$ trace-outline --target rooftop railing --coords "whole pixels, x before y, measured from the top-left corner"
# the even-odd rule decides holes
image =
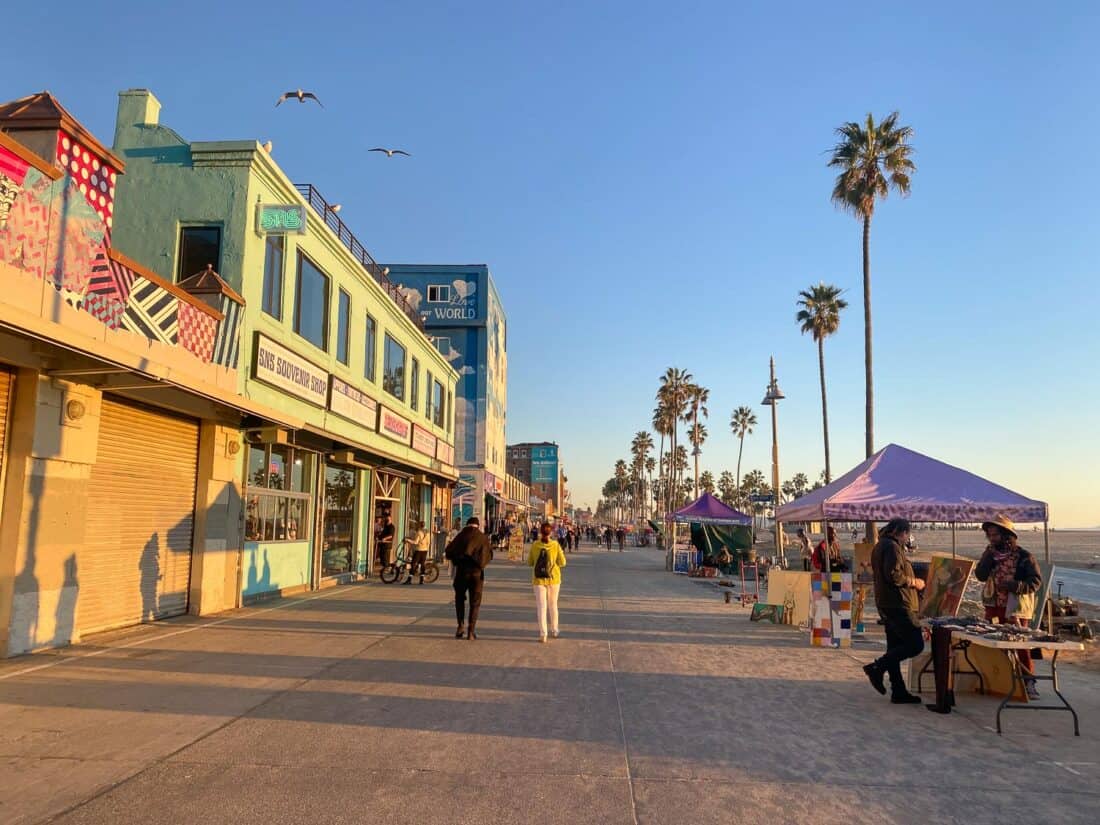
[[[332,205],[328,203],[312,184],[295,184],[296,189],[353,256],[420,330],[424,330],[424,323],[420,314],[414,309],[400,289],[389,279],[386,268],[378,264],[341,219]]]

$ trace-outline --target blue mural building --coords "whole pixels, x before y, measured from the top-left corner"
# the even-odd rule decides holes
[[[455,463],[461,476],[454,497],[454,515],[463,520],[476,514],[487,527],[503,515],[506,466],[507,323],[501,301],[487,265],[438,265],[390,264],[389,275],[424,320],[427,334],[434,339],[437,348],[459,374],[455,404]]]

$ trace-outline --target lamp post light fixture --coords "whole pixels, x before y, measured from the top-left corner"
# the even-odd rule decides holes
[[[785,556],[782,538],[782,530],[776,514],[779,502],[779,490],[780,486],[777,432],[777,410],[778,402],[785,398],[777,383],[775,372],[774,357],[770,357],[770,379],[764,398],[761,403],[771,408],[772,434],[772,475],[773,497],[773,517],[775,533],[775,543],[776,553],[780,560],[780,566],[785,568]]]

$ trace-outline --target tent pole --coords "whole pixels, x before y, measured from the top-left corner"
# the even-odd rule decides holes
[[[951,525],[952,537],[952,558],[955,559],[957,552],[957,537],[956,522],[952,520]]]
[[[1044,533],[1044,558],[1046,563],[1050,565],[1051,559],[1049,533],[1049,522],[1045,520],[1043,529]]]
[[[1047,575],[1051,575],[1052,568],[1049,535],[1049,522],[1044,519],[1044,554],[1047,570]],[[1054,633],[1053,618],[1053,607],[1052,600],[1048,597],[1046,603],[1041,609],[1045,611],[1047,619],[1047,632],[1052,634]],[[1050,593],[1050,586],[1054,582],[1049,582],[1047,592]]]

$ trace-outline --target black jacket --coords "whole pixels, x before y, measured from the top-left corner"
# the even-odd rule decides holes
[[[919,608],[919,599],[917,590],[911,585],[916,576],[901,544],[893,536],[882,536],[873,548],[871,558],[874,577],[874,590],[877,609],[901,609],[917,612]]]
[[[1018,546],[1018,555],[1016,569],[1014,577],[1017,585],[1016,594],[1034,593],[1040,589],[1042,582],[1041,575],[1034,557],[1030,552]],[[975,577],[982,582],[988,580],[996,564],[993,554],[993,549],[990,545],[985,551],[977,564],[975,571]]]
[[[476,570],[483,570],[490,562],[492,558],[492,551],[490,543],[486,535],[477,526],[469,525],[462,530],[446,547],[444,553],[445,558],[451,561],[461,570],[468,572]]]

